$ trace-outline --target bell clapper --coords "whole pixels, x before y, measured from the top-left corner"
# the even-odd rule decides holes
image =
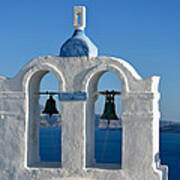
[[[49,115],[49,121],[50,125],[52,125],[53,119],[52,120],[52,115]]]
[[[106,129],[107,130],[110,126],[110,119],[107,120],[108,123]]]

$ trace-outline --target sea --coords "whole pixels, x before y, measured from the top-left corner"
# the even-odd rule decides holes
[[[99,128],[96,125],[95,130],[95,155],[96,163],[108,163],[121,164],[121,150],[122,130],[120,129],[110,129],[108,130]],[[180,180],[180,133],[164,132],[160,132],[160,154],[161,164],[167,165],[169,169],[169,180]],[[61,162],[61,126],[57,127],[46,127],[40,128],[40,146],[39,153],[42,161],[47,162]]]

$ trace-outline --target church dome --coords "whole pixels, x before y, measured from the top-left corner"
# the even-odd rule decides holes
[[[97,49],[96,47],[91,41],[85,34],[84,30],[80,30],[76,29],[74,32],[73,36],[64,43],[61,48],[60,52],[60,56],[63,57],[80,57],[84,56],[91,57],[96,57],[97,55]]]
[[[96,47],[91,41],[85,34],[84,29],[86,25],[86,17],[85,15],[86,11],[85,7],[81,6],[78,6],[74,7],[74,26],[75,30],[73,36],[65,42],[62,46],[60,50],[60,56],[63,57],[80,57],[84,56],[89,57],[96,57],[98,53],[98,51]]]

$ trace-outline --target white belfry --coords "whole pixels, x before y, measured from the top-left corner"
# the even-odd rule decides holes
[[[144,79],[138,74],[134,68],[123,59],[111,57],[98,56],[97,49],[85,34],[84,30],[85,26],[85,7],[78,6],[74,8],[74,26],[75,28],[73,36],[62,45],[60,56],[46,56],[36,58],[24,66],[21,70],[15,77],[11,79],[0,77],[0,180],[104,180],[168,180],[168,167],[160,165],[159,152],[159,121],[160,117],[159,106],[159,101],[160,95],[158,91],[159,81],[160,77],[154,76]],[[121,91],[122,111],[121,115],[122,123],[122,163],[114,164],[96,163],[95,148],[95,105],[99,79],[106,72],[112,72],[116,74],[121,81],[122,93]],[[40,115],[41,111],[39,103],[39,97],[35,93],[40,91],[40,84],[42,79],[49,71],[55,75],[59,85],[59,101],[61,105],[61,161],[55,162],[46,162],[42,160],[39,151],[40,144],[42,143],[39,136],[40,128]]]

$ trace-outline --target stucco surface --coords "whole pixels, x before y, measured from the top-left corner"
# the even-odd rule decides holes
[[[160,117],[158,101],[160,96],[158,90],[159,77],[151,77],[143,80],[136,72],[133,67],[121,59],[109,57],[98,57],[94,58],[88,57],[83,57],[65,58],[53,56],[38,57],[25,65],[22,69],[13,79],[7,79],[0,76],[0,179],[5,180],[44,180],[48,179],[57,180],[137,180],[164,180],[168,178],[162,173],[164,169],[159,164],[158,166],[155,157],[159,152],[159,117]],[[109,169],[97,168],[94,158],[94,136],[92,132],[94,132],[94,104],[97,97],[93,95],[97,90],[97,83],[102,74],[107,71],[114,72],[120,78],[122,87],[122,111],[123,137],[122,164],[121,169]],[[61,164],[53,166],[40,162],[38,152],[38,131],[39,107],[38,103],[39,97],[33,93],[39,91],[39,87],[42,77],[49,72],[54,73],[59,83],[59,91],[66,92],[74,92],[81,91],[89,93],[87,101],[61,102],[62,110],[62,160]]]

